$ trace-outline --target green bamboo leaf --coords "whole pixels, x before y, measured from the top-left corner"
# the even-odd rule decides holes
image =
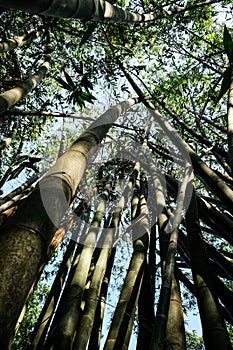
[[[229,89],[230,88],[231,80],[231,67],[228,67],[225,71],[223,75],[223,78],[221,88],[219,94],[216,99],[216,105],[219,101]]]
[[[89,92],[85,92],[83,90],[80,94],[81,97],[86,99],[90,98],[90,94],[91,95]]]
[[[164,93],[168,92],[167,91],[167,89],[162,86],[157,85],[154,87],[156,88],[154,89]],[[158,91],[154,92],[156,93]]]
[[[86,74],[85,73],[80,83],[80,85],[85,87],[87,90],[89,89],[93,90],[93,86],[92,84],[88,79]]]
[[[15,162],[15,164],[19,164],[27,160],[28,160],[29,156],[28,158],[28,155],[24,155],[17,157],[17,158]]]
[[[72,93],[69,98],[69,100],[71,103],[72,101],[74,105],[76,103],[82,108],[84,105],[85,107],[84,99],[82,95],[82,91],[78,88],[76,88]]]
[[[81,108],[84,106],[85,106],[85,104],[83,100],[80,95],[79,95],[75,97],[75,103],[76,101]]]
[[[230,62],[232,63],[233,61],[233,41],[231,36],[226,26],[224,26],[224,36],[223,38],[224,48]]]
[[[18,177],[19,175],[25,168],[23,165],[21,165],[15,169],[11,172],[11,174],[9,178],[9,181]]]
[[[90,23],[85,33],[84,34],[84,35],[80,42],[80,46],[81,46],[89,39],[96,28],[98,24],[96,23]]]
[[[54,79],[58,82],[60,86],[67,90],[71,91],[72,89],[71,88],[67,83],[67,82],[62,79],[58,77],[56,78],[55,76]]]
[[[76,87],[72,79],[69,75],[65,70],[63,70],[66,80],[68,84],[72,90],[76,88]]]
[[[91,93],[87,92],[83,92],[85,91],[81,92],[80,96],[84,99],[88,101],[92,100],[90,99],[95,99],[95,98]]]
[[[173,22],[173,17],[165,10],[164,10],[166,18],[170,21],[169,22],[173,23],[171,22]]]
[[[71,59],[72,65],[74,69],[79,75],[83,75],[83,63],[81,62],[80,61],[79,66],[75,64],[74,60]]]

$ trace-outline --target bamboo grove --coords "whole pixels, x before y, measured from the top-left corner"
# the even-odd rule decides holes
[[[34,3],[27,0],[0,0],[1,51],[0,106],[1,140],[0,258],[0,349],[51,350],[114,349],[189,350],[184,313],[190,308],[189,303],[194,303],[200,319],[205,350],[232,349],[233,335],[233,237],[233,40],[232,1],[210,1],[199,2],[134,0],[131,4],[125,1],[41,0]],[[48,289],[37,303],[38,310],[35,322],[28,322],[28,311],[49,268],[55,271]],[[112,312],[108,327],[104,324],[110,306]],[[119,276],[118,296],[112,288]],[[116,300],[114,308],[110,305],[109,297]],[[55,128],[60,119],[60,130]],[[122,263],[124,272],[118,267]]]

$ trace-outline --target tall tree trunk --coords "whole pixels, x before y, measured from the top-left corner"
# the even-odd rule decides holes
[[[86,166],[87,161],[95,151],[95,147],[105,136],[110,127],[120,114],[124,112],[130,107],[138,101],[134,99],[130,99],[125,102],[120,103],[110,109],[106,112],[85,132],[77,139],[66,153],[61,156],[56,163],[42,180],[38,184],[32,193],[5,226],[0,236],[0,346],[2,350],[8,349],[11,343],[14,330],[16,324],[26,299],[40,267],[47,255],[47,251],[56,229],[60,225],[60,221],[72,200],[76,192]]]
[[[155,321],[154,327],[153,329],[151,345],[150,350],[163,350],[165,344],[166,334],[166,330],[168,315],[170,301],[172,281],[174,272],[175,260],[176,249],[178,237],[178,229],[176,228],[171,234],[167,253],[166,262],[164,269],[163,279],[158,303]]]
[[[0,53],[10,51],[19,47],[22,47],[23,45],[31,43],[32,40],[40,35],[42,33],[39,31],[32,31],[32,32],[10,39],[3,41],[0,42]]]
[[[229,160],[231,168],[231,172],[233,175],[233,67],[231,70],[231,82],[228,95],[228,103],[227,112],[228,130],[228,142],[229,156]]]
[[[178,350],[185,350],[186,348],[185,332],[184,323],[184,319],[182,305],[179,288],[178,281],[173,273],[171,289],[169,309],[168,316],[166,331],[166,339],[165,350],[171,350],[169,349]]]
[[[95,314],[99,299],[100,299],[100,293],[102,284],[105,274],[107,266],[109,255],[110,257],[111,250],[107,248],[102,248],[100,255],[97,261],[92,279],[87,293],[87,297],[85,305],[82,316],[77,331],[76,336],[75,336],[72,349],[77,350],[86,349],[89,337],[91,333],[94,321]]]
[[[87,20],[92,19],[97,21],[101,21],[125,23],[143,22],[150,21],[158,17],[152,14],[145,14],[141,15],[136,13],[132,13],[124,10],[116,6],[111,5],[109,2],[101,0],[93,1],[95,0],[81,0],[65,1],[61,2],[60,0],[46,1],[47,0],[38,1],[34,5],[27,0],[21,0],[16,3],[12,0],[8,2],[2,0],[0,2],[0,6],[10,8],[21,10],[33,13],[38,13],[49,16],[56,17],[71,17],[79,19]]]
[[[136,349],[141,350],[142,348],[149,349],[151,341],[152,330],[154,321],[154,293],[151,283],[149,266],[146,264],[143,278],[138,303],[138,330],[137,345]],[[154,260],[152,264],[155,264]]]
[[[88,350],[99,350],[101,338],[103,323],[106,304],[107,296],[108,289],[111,276],[112,268],[114,261],[116,250],[116,248],[112,248],[111,254],[109,258],[107,268],[102,284],[100,295],[98,302],[98,305],[95,313],[95,317],[91,334],[88,345]]]
[[[135,237],[140,237],[134,243],[134,250],[124,283],[114,315],[105,345],[104,346],[104,350],[123,349],[127,349],[129,343],[132,330],[134,317],[143,278],[145,267],[148,244],[148,240],[150,232],[150,225],[148,219],[148,210],[144,193],[144,186],[140,186],[139,177],[136,181],[136,190],[132,199],[132,220],[139,214],[139,221],[135,229]],[[137,211],[136,208],[136,203],[137,205]],[[133,236],[134,232],[132,232]]]
[[[185,178],[182,184],[178,195],[174,218],[172,225],[172,231],[169,239],[166,230],[169,223],[169,217],[164,213],[160,213],[159,218],[160,246],[161,254],[162,276],[163,276],[160,294],[158,304],[152,336],[151,344],[150,348],[153,350],[163,350],[166,344],[166,340],[169,342],[174,349],[185,349],[184,328],[178,328],[183,324],[182,309],[174,307],[174,297],[179,298],[179,292],[177,296],[176,282],[174,277],[175,257],[177,249],[179,226],[182,216],[182,211],[184,207],[185,198],[189,193],[189,189],[192,184],[192,171],[190,171],[190,166],[188,162],[186,164]],[[162,202],[166,201],[161,192],[160,195]],[[174,315],[179,316],[176,323],[174,323]]]
[[[98,259],[91,283],[90,288],[88,292],[87,299],[81,321],[75,339],[74,338],[73,350],[81,349],[85,350],[93,325],[94,317],[100,294],[100,290],[102,285],[102,281],[104,276],[109,254],[112,253],[110,249],[103,248]],[[109,231],[109,235],[113,240],[114,234],[119,228],[119,224],[124,207],[128,200],[128,198],[131,193],[137,174],[137,166],[135,166],[131,177],[130,178],[125,190],[123,194],[120,198],[112,217]]]
[[[72,259],[72,256],[75,250],[76,242],[71,240],[67,248],[55,279],[47,299],[38,319],[37,323],[30,338],[31,342],[27,350],[41,350],[51,321],[53,315],[57,305],[58,299],[59,301],[60,296],[70,263]],[[77,255],[80,251],[79,246],[76,250],[76,260]]]
[[[35,88],[42,80],[45,76],[50,66],[51,54],[50,56],[51,50],[51,45],[52,44],[48,43],[46,49],[46,59],[39,69],[36,74],[30,77],[16,87],[7,91],[6,91],[0,95],[0,114],[4,113],[5,111],[15,105],[19,100],[25,96]]]
[[[85,288],[93,257],[93,254],[99,229],[106,209],[106,202],[109,197],[109,193],[113,180],[111,176],[110,182],[106,185],[106,189],[100,197],[100,201],[98,205],[92,221],[91,226],[87,233],[77,267],[70,283],[64,292],[64,294],[59,306],[59,315],[56,322],[57,322],[52,334],[53,342],[53,349],[64,349],[71,348],[72,346],[74,335],[79,317],[80,311],[80,306],[82,301]]]
[[[30,0],[18,0],[17,2],[14,0],[0,0],[0,6],[4,8],[9,8],[26,11],[32,13],[36,13],[54,17],[71,17],[84,20],[88,20],[91,19],[97,21],[102,21],[118,23],[132,23],[152,21],[165,18],[167,14],[171,16],[180,13],[191,10],[195,8],[201,7],[215,3],[220,1],[218,0],[208,0],[188,6],[180,7],[171,10],[167,10],[166,13],[159,11],[158,14],[140,14],[127,11],[112,5],[108,2],[103,0],[88,0],[90,1],[82,0],[65,1],[55,0],[51,1],[47,0],[41,0],[31,4]]]
[[[55,233],[48,250],[47,253],[46,259],[40,267],[40,268],[30,291],[27,299],[23,308],[17,324],[16,326],[15,333],[17,333],[27,309],[27,306],[30,301],[30,297],[35,285],[36,285],[40,278],[43,270],[44,266],[48,263],[49,259],[56,249],[62,240],[63,240],[64,236],[69,228],[71,228],[73,221],[71,218],[67,219]]]
[[[204,342],[207,350],[228,350],[232,349],[224,321],[220,312],[219,303],[213,286],[209,277],[211,271],[202,240],[198,217],[197,207],[195,194],[194,192],[186,216],[186,225],[191,253],[191,263],[198,304],[202,325]]]

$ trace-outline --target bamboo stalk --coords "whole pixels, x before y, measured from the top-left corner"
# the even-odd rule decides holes
[[[144,194],[140,194],[140,181],[138,176],[135,186],[136,186],[136,190],[132,199],[132,210],[131,214],[133,220],[139,213],[139,221],[136,230],[136,237],[140,237],[134,243],[134,250],[120,296],[113,318],[109,332],[104,346],[104,350],[119,349],[127,349],[129,344],[135,310],[137,303],[144,273],[146,258],[146,254],[148,246],[148,239],[150,231],[150,225],[148,219],[148,210]],[[135,203],[138,203],[139,207],[137,211],[135,207]],[[138,201],[138,195],[140,196]]]
[[[141,288],[139,296],[138,305],[138,330],[137,345],[136,349],[139,350],[143,348],[148,349],[150,345],[151,339],[154,320],[154,293],[150,276],[149,263],[145,267]],[[152,263],[155,264],[155,262]]]
[[[58,0],[54,0],[51,2],[43,0],[44,1],[39,1],[33,5],[28,1],[22,0],[18,0],[17,3],[13,0],[0,0],[0,6],[4,8],[8,8],[26,11],[30,13],[38,13],[49,16],[66,18],[67,17],[71,17],[86,20],[92,19],[96,21],[105,22],[103,21],[118,23],[137,23],[151,21],[155,21],[162,18],[166,18],[167,14],[171,16],[215,3],[219,3],[219,0],[208,0],[188,6],[178,7],[177,8],[165,11],[160,11],[156,14],[140,14],[127,11],[112,5],[106,1],[97,0],[95,3],[94,0],[86,1],[84,0],[68,2],[63,4]]]
[[[192,199],[186,215],[186,226],[190,245],[192,270],[194,282],[196,289],[198,305],[202,324],[204,344],[207,350],[217,350],[222,349],[227,350],[232,348],[230,343],[225,324],[220,313],[218,298],[217,300],[215,289],[209,278],[210,268],[204,247],[201,239],[201,235],[197,211],[197,206],[194,192],[192,198]]]
[[[83,297],[84,290],[87,282],[87,279],[90,268],[98,231],[100,227],[106,208],[106,200],[108,200],[110,190],[113,179],[111,177],[111,181],[107,185],[105,190],[101,197],[92,221],[91,226],[87,233],[77,267],[76,268],[74,275],[70,283],[64,292],[64,296],[60,305],[60,317],[57,321],[57,325],[53,332],[53,349],[66,349],[72,347],[73,339],[79,316],[80,311],[80,307]]]
[[[40,314],[36,325],[30,338],[30,344],[27,350],[37,350],[41,349],[45,339],[50,323],[52,317],[62,290],[64,281],[69,268],[69,264],[76,245],[75,241],[70,241],[65,253],[57,274],[43,308]]]
[[[190,167],[188,162],[186,162],[185,177],[180,189],[177,200],[177,204],[174,217],[172,224],[172,231],[169,239],[168,236],[167,229],[169,222],[169,217],[164,213],[159,214],[159,223],[160,241],[161,257],[162,273],[163,277],[154,325],[150,349],[155,350],[163,350],[167,341],[169,343],[175,348],[185,348],[185,341],[182,308],[177,308],[177,305],[174,306],[173,299],[179,300],[179,292],[177,295],[177,285],[174,277],[175,257],[177,249],[179,229],[179,225],[181,221],[185,199],[189,193],[189,187],[192,186],[192,172],[190,172]],[[177,324],[175,325],[173,315],[178,316]],[[179,326],[183,326],[181,329],[176,327],[179,321]],[[165,202],[165,198],[163,198],[161,202]],[[164,196],[161,192],[159,196]]]
[[[166,330],[166,341],[165,350],[171,350],[169,349],[178,350],[186,350],[186,343],[185,334],[184,319],[181,299],[179,289],[178,281],[173,274],[171,289],[170,300]]]
[[[32,31],[32,32],[10,39],[3,41],[0,42],[0,53],[10,51],[19,47],[22,47],[23,45],[31,43],[32,40],[40,35],[42,33],[39,31]]]
[[[233,174],[233,70],[231,67],[231,81],[228,94],[228,98],[227,115],[227,123],[228,145],[228,149],[229,161],[231,169],[231,174]]]
[[[80,349],[78,350],[85,349],[93,326],[95,312],[97,307],[100,295],[100,291],[105,272],[107,265],[108,260],[112,250],[110,249],[113,244],[113,240],[116,232],[118,229],[121,217],[124,207],[127,202],[132,189],[135,182],[135,179],[138,174],[138,169],[136,164],[133,171],[132,176],[131,176],[123,194],[120,198],[113,215],[111,220],[110,227],[107,231],[106,235],[104,238],[104,244],[99,256],[91,283],[90,289],[87,296],[87,300],[84,311],[74,342],[73,346],[73,350]]]
[[[50,66],[51,56],[51,45],[52,44],[48,43],[46,49],[47,51],[45,56],[45,60],[41,66],[38,70],[36,74],[30,77],[16,87],[7,91],[3,92],[5,93],[0,94],[0,114],[4,113],[6,110],[14,106],[19,100],[25,96],[35,88],[43,79],[48,71]]]
[[[89,340],[88,346],[88,350],[99,349],[100,345],[104,315],[106,305],[107,295],[111,274],[112,268],[113,265],[116,252],[116,248],[113,248],[110,255],[107,266],[107,269],[102,283],[101,290],[98,303],[95,314],[95,317],[91,334]]]

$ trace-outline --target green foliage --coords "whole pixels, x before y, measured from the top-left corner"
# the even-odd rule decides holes
[[[42,308],[44,302],[49,291],[49,287],[47,283],[44,281],[40,281],[38,284],[36,289],[32,295],[32,296],[27,306],[27,310],[25,315],[23,319],[18,332],[17,333],[15,338],[11,349],[14,350],[25,350],[28,345],[30,342],[30,335],[38,318],[38,316]]]
[[[65,76],[66,81],[62,79],[59,77],[54,77],[54,78],[64,89],[69,91],[70,93],[68,99],[68,103],[72,102],[73,104],[77,103],[80,107],[81,108],[85,106],[85,101],[93,104],[93,100],[97,100],[96,99],[89,91],[90,87],[91,89],[93,88],[86,75],[83,75],[82,79],[81,80],[80,85],[76,85],[75,83],[70,76],[64,69],[63,72]],[[83,86],[86,90],[87,91],[83,91],[81,86]]]
[[[203,340],[202,337],[197,336],[196,332],[194,331],[192,332],[186,332],[186,340],[187,350],[203,350],[204,348]]]
[[[232,346],[233,346],[233,328],[231,324],[230,326],[227,322],[227,324],[228,328],[227,326],[228,332]]]

